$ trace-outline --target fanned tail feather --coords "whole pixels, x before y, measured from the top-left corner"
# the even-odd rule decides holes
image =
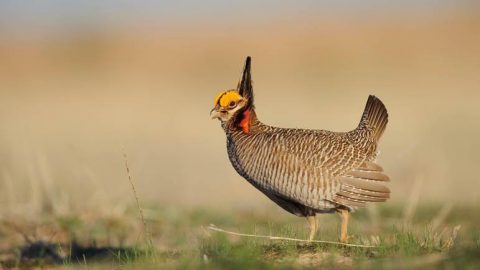
[[[373,130],[373,137],[378,141],[382,135],[385,129],[388,122],[388,113],[384,105],[381,100],[374,96],[370,95],[367,101],[361,120],[359,124],[358,129],[368,128]]]

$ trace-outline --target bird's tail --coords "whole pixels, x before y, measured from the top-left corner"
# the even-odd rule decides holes
[[[388,120],[388,114],[386,109],[384,105],[381,100],[371,94],[368,99],[361,119],[359,124],[358,129],[363,129],[367,128],[373,132],[373,137],[378,141],[383,133],[386,127]]]

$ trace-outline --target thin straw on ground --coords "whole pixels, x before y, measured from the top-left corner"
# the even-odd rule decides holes
[[[272,240],[282,240],[299,242],[312,243],[320,243],[332,245],[336,245],[353,247],[370,248],[376,248],[376,246],[369,245],[351,244],[331,241],[313,240],[307,240],[294,238],[282,237],[264,235],[248,234],[240,233],[229,231],[219,228],[212,224],[210,224],[207,228],[211,230],[224,233],[238,236],[251,237],[260,238],[264,238]]]

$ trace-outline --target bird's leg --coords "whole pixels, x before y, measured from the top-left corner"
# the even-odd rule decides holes
[[[347,233],[348,227],[349,211],[346,209],[337,209],[337,211],[339,214],[341,218],[341,232],[340,241],[346,243],[348,240],[348,235]]]
[[[315,215],[311,215],[313,216],[308,216],[306,217],[309,224],[310,232],[308,241],[309,239],[309,241],[313,240],[314,236],[315,236],[318,225],[317,220]]]

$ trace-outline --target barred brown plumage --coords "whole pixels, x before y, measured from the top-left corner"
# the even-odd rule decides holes
[[[382,102],[374,96],[370,95],[357,128],[348,132],[333,132],[329,131],[272,127],[259,121],[254,110],[251,76],[251,58],[247,57],[241,80],[236,89],[225,92],[218,96],[215,101],[215,107],[212,111],[212,118],[220,119],[227,138],[227,149],[229,158],[236,171],[254,186],[285,210],[295,215],[307,217],[311,228],[310,239],[313,238],[317,225],[314,217],[316,213],[340,212],[342,219],[342,228],[341,241],[347,241],[346,229],[349,211],[365,206],[367,202],[383,202],[389,198],[390,190],[383,184],[390,179],[383,172],[382,167],[375,163],[377,152],[377,144],[386,127],[388,116],[386,109]],[[229,91],[236,93],[228,95]]]

